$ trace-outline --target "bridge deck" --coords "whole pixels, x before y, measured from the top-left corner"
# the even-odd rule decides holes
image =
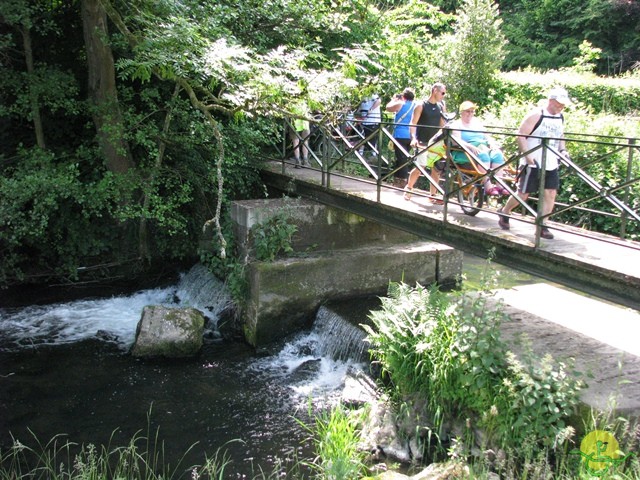
[[[485,258],[491,248],[495,248],[495,261],[605,299],[640,310],[640,243],[628,241],[556,223],[549,223],[555,237],[552,241],[541,239],[539,247],[535,247],[535,229],[530,217],[521,221],[512,217],[510,231],[500,230],[494,211],[481,211],[476,217],[466,216],[456,204],[450,204],[446,207],[431,204],[427,197],[414,194],[409,202],[404,199],[402,190],[386,184],[381,187],[378,200],[378,189],[374,182],[331,175],[329,188],[322,185],[322,174],[319,170],[310,168],[293,169],[288,163],[283,174],[281,162],[267,162],[263,170],[263,178],[267,184],[280,190],[313,199],[416,234],[426,238],[430,238]]]

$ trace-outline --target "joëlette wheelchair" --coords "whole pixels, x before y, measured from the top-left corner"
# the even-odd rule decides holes
[[[485,204],[490,205],[495,197],[488,197],[483,184],[487,177],[513,194],[517,180],[517,172],[510,160],[500,167],[500,176],[496,175],[496,169],[487,172],[476,155],[462,147],[453,136],[441,131],[431,139],[427,147],[427,168],[437,168],[446,174],[440,176],[440,189],[449,196],[454,195],[461,209],[466,215],[473,216],[477,215]],[[462,163],[454,162],[452,152],[463,152],[468,162]]]

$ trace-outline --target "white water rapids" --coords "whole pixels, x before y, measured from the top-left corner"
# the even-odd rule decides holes
[[[166,456],[174,463],[195,443],[199,446],[189,451],[188,462],[202,463],[204,455],[213,455],[218,447],[228,450],[239,479],[258,466],[268,472],[278,460],[291,455],[308,455],[308,446],[301,446],[308,434],[294,419],[306,417],[311,397],[316,408],[325,408],[339,400],[348,370],[365,367],[363,332],[322,306],[312,329],[295,334],[258,355],[248,346],[238,342],[222,341],[206,344],[197,358],[181,361],[140,361],[128,355],[143,307],[152,304],[194,307],[204,311],[214,330],[219,313],[229,305],[230,298],[222,283],[198,265],[183,275],[177,285],[100,299],[93,298],[22,308],[0,308],[0,449],[7,448],[15,438],[28,443],[34,433],[43,444],[58,434],[65,434],[77,444],[115,442],[125,445],[137,431],[145,431],[147,422],[159,426]],[[120,432],[111,440],[114,430]]]

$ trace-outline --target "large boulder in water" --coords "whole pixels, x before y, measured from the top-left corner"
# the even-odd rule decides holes
[[[137,329],[135,342],[131,354],[136,357],[168,357],[173,358],[188,357],[196,355],[202,347],[205,321],[203,313],[193,308],[170,308],[162,306],[151,305],[144,307]]]

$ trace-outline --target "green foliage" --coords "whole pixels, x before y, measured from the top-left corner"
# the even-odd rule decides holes
[[[503,68],[508,70],[531,67],[543,69],[554,69],[571,66],[574,58],[580,56],[580,46],[586,39],[602,50],[602,59],[598,66],[599,73],[614,75],[629,70],[637,59],[639,43],[637,32],[639,8],[637,2],[627,2],[603,0],[564,0],[552,2],[544,2],[521,0],[501,2],[505,20],[504,31],[509,41],[508,52]]]
[[[508,374],[503,379],[502,389],[495,399],[495,409],[483,418],[483,424],[497,436],[508,437],[514,442],[508,446],[515,448],[526,441],[536,440],[546,447],[554,446],[558,438],[567,426],[566,422],[575,412],[578,401],[581,383],[572,378],[573,373],[570,366],[564,362],[557,362],[550,355],[546,355],[540,360],[529,353],[520,360],[511,352],[507,352],[506,359]]]
[[[554,85],[561,85],[566,88],[571,98],[577,102],[578,106],[593,114],[608,113],[619,115],[632,115],[640,110],[640,80],[631,76],[615,78],[596,77],[595,75],[581,73],[569,70],[562,71],[540,72],[528,70],[504,73],[500,74],[500,82],[494,97],[496,105],[501,104],[510,99],[526,103],[533,102],[545,97],[549,89]]]
[[[81,158],[71,158],[60,162],[50,153],[36,149],[22,152],[15,164],[4,170],[0,180],[0,245],[3,252],[3,261],[0,265],[0,283],[12,282],[34,273],[56,274],[76,279],[76,270],[82,258],[100,255],[107,247],[109,237],[114,241],[117,234],[112,228],[105,232],[99,232],[104,225],[100,218],[116,207],[119,200],[117,189],[111,178],[86,183],[82,181],[83,173]]]
[[[289,253],[293,251],[291,244],[293,235],[297,232],[297,226],[290,222],[290,214],[284,210],[276,213],[263,222],[252,227],[251,234],[255,251],[255,256],[257,260],[270,262],[275,260],[279,255]]]
[[[574,67],[576,71],[585,72],[594,72],[597,60],[600,58],[602,49],[594,47],[588,40],[584,40],[579,46],[580,55],[574,58]]]
[[[41,108],[45,108],[48,114],[71,115],[78,114],[82,107],[78,99],[78,86],[75,79],[69,73],[61,71],[53,66],[39,66],[32,74],[10,75],[0,76],[0,93],[5,100],[0,105],[0,116],[11,116],[21,118],[30,118],[33,95]]]
[[[366,327],[372,354],[390,380],[396,395],[400,400],[417,395],[426,402],[426,413],[438,431],[445,422],[476,423],[487,433],[486,446],[517,449],[526,442],[543,447],[551,447],[566,426],[566,421],[576,408],[581,383],[575,379],[565,363],[553,363],[549,357],[540,363],[526,351],[517,357],[511,353],[501,339],[500,328],[504,315],[500,306],[485,293],[464,294],[455,300],[434,288],[427,289],[419,285],[414,288],[404,284],[391,284],[388,297],[382,299],[382,308],[369,314],[374,327]]]
[[[486,104],[496,86],[498,73],[504,56],[503,52],[505,41],[500,28],[502,22],[498,14],[498,5],[492,0],[463,0],[454,27],[454,32],[442,46],[440,55],[448,59],[448,63],[443,67],[443,81],[447,85],[449,94],[453,99],[454,103],[458,104],[465,100],[471,100],[482,105]]]
[[[434,46],[437,36],[449,30],[454,19],[452,15],[443,13],[431,4],[422,0],[412,0],[398,5],[386,12],[380,38],[373,45],[369,52],[382,67],[377,73],[376,83],[380,86],[380,93],[390,96],[406,87],[414,88],[419,92],[428,93],[431,84],[439,79],[438,73],[441,60]]]
[[[357,480],[363,477],[366,467],[364,462],[366,453],[359,448],[360,436],[359,436],[364,412],[350,410],[340,403],[333,406],[329,412],[322,412],[314,416],[314,425],[308,425],[298,422],[312,434],[312,440],[315,447],[316,459],[308,465],[317,473],[316,478],[321,479],[346,480]]]

